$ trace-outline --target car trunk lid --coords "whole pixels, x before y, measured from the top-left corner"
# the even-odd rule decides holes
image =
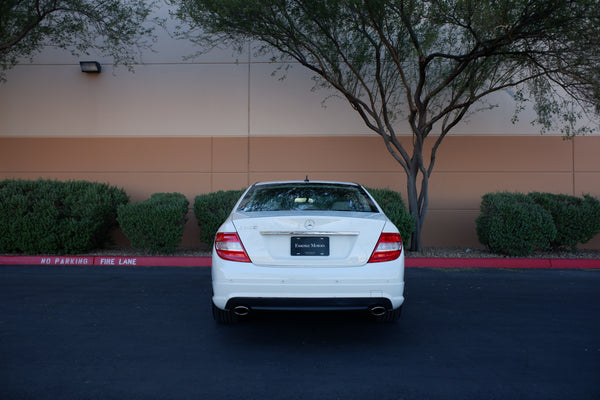
[[[253,264],[265,266],[358,266],[366,264],[371,255],[386,222],[385,215],[378,213],[348,212],[318,212],[300,215],[293,212],[282,212],[275,216],[271,213],[257,212],[232,214],[232,221]]]

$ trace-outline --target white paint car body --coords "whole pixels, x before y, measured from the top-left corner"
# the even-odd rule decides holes
[[[385,215],[370,195],[360,185],[340,182],[299,182],[268,182],[255,184],[244,193],[223,225],[219,228],[213,249],[212,270],[213,298],[213,315],[217,321],[228,323],[253,310],[265,309],[294,310],[368,310],[379,319],[392,322],[398,318],[404,299],[404,252],[398,230]],[[248,210],[248,198],[268,190],[274,191],[288,189],[292,194],[289,202],[300,209],[288,210],[279,209],[264,211],[271,203],[260,206],[258,211]],[[339,194],[346,193],[364,195],[363,204],[348,200],[333,203],[325,209],[313,210],[319,200],[309,197],[294,197],[305,189],[318,194],[319,190]]]

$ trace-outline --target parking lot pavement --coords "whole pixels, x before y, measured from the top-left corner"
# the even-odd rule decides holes
[[[449,270],[413,268],[406,271],[406,305],[398,324],[375,324],[355,314],[318,313],[262,314],[237,326],[216,326],[210,315],[210,269],[204,268],[45,266],[1,266],[0,271],[0,399],[306,399],[600,399],[600,271],[572,270],[529,270],[475,269]]]

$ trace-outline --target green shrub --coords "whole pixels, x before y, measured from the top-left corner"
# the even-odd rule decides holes
[[[574,249],[577,244],[582,244],[587,242],[600,232],[600,201],[586,194],[582,199],[571,195],[534,192],[529,194],[533,201],[538,204],[551,213],[557,232],[556,238],[550,243],[554,249],[567,248]]]
[[[556,230],[550,212],[534,202],[530,197],[524,194],[503,192],[501,193],[489,193],[483,196],[481,206],[481,215],[476,219],[478,237],[480,242],[489,247],[490,251],[513,256],[527,256],[537,249],[549,249],[556,236]]]
[[[173,253],[181,242],[184,227],[187,217],[189,202],[182,193],[155,193],[147,200],[136,203],[132,203],[119,207],[117,219],[125,236],[131,241],[132,247],[154,253]]]
[[[407,210],[407,209],[400,193],[394,191],[389,189],[375,189],[367,188],[368,191],[381,207],[386,215],[399,230],[405,246],[407,248],[414,229],[414,219]]]
[[[40,179],[35,181],[25,180],[5,180],[0,182],[0,252],[7,253],[48,254],[74,254],[86,252],[102,246],[109,238],[109,231],[116,223],[117,207],[128,202],[128,197],[123,190],[100,183],[81,181],[72,181],[64,182]]]
[[[200,241],[207,244],[212,244],[217,231],[220,226],[227,218],[235,205],[245,190],[231,190],[227,191],[221,191],[195,196],[194,211],[200,231]]]

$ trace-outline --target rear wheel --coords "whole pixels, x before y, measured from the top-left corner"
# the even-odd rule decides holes
[[[212,312],[213,318],[217,323],[224,324],[232,324],[237,322],[237,317],[232,311],[228,310],[223,310],[219,308],[213,303],[211,301],[212,307]]]

